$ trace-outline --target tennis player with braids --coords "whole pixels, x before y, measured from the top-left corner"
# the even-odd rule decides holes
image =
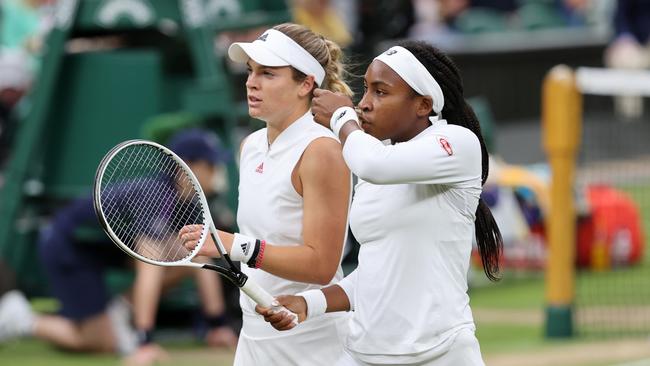
[[[342,80],[341,51],[337,45],[296,24],[282,24],[266,31],[253,43],[234,43],[229,49],[229,57],[234,61],[248,64],[248,75],[246,86],[250,116],[266,122],[267,127],[252,133],[241,143],[239,201],[237,220],[241,233],[231,234],[220,232],[223,243],[233,260],[242,262],[244,273],[273,295],[286,293],[294,294],[337,282],[343,278],[340,262],[346,234],[351,190],[351,176],[342,156],[342,146],[329,129],[315,123],[310,109],[313,90],[318,87],[347,95],[353,94]],[[243,313],[243,323],[235,358],[235,365],[332,365],[343,353],[341,332],[346,332],[348,316],[344,313],[330,314],[286,333],[277,331],[255,312],[255,304],[246,296],[240,296]],[[186,226],[179,234],[188,243],[195,243],[199,233],[194,226]],[[219,255],[210,239],[202,248],[201,254],[213,256]]]
[[[465,101],[459,70],[448,57],[438,50],[422,42],[404,41],[375,58],[365,73],[366,90],[356,113],[350,98],[316,89],[312,107],[317,122],[332,128],[342,141],[344,158],[351,171],[359,177],[350,214],[351,229],[361,244],[357,269],[338,284],[294,296],[278,296],[277,301],[298,314],[304,325],[317,320],[325,313],[353,310],[345,345],[347,351],[335,366],[388,364],[447,365],[483,365],[469,301],[467,279],[474,232],[487,278],[497,281],[499,268],[498,260],[502,244],[500,232],[487,206],[479,197],[488,173],[488,157],[477,118]],[[258,307],[258,311],[279,330],[295,328],[285,314]]]

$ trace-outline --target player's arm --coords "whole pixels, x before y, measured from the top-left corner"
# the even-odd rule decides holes
[[[332,138],[320,138],[313,141],[306,149],[297,169],[303,198],[303,244],[292,246],[277,246],[269,242],[262,242],[263,238],[249,238],[244,235],[219,231],[219,237],[225,248],[233,259],[264,270],[277,276],[294,281],[322,284],[329,284],[339,265],[347,227],[347,218],[351,187],[350,173],[342,157],[340,144]],[[201,225],[189,225],[180,230],[179,234],[188,247],[197,242],[201,231]],[[199,254],[215,257],[219,254],[212,239],[208,238]]]
[[[335,274],[340,262],[347,226],[347,218],[351,187],[350,173],[342,158],[340,144],[331,138],[321,138],[313,141],[306,149],[298,168],[298,174],[302,188],[303,204],[303,244],[296,246],[277,246],[267,244],[261,268],[270,273],[294,281],[323,284],[328,284]]]
[[[320,289],[307,291],[296,295],[281,295],[276,298],[277,304],[283,306],[297,314],[300,322],[317,317],[325,313],[343,311],[349,311],[354,309],[354,290],[356,282],[356,270],[337,284]],[[255,310],[260,314],[264,316],[265,320],[278,330],[286,330],[291,329],[296,325],[293,321],[293,317],[288,315],[284,312],[276,312],[269,308],[265,308],[258,305]]]
[[[392,145],[386,145],[374,137],[359,130],[355,130],[348,136],[343,149],[344,158],[351,171],[361,179],[374,184],[401,184],[408,183],[431,184],[447,184],[468,181],[480,177],[481,165],[481,154],[480,145],[477,138],[469,133],[455,132],[444,136],[440,135],[429,135],[413,140]]]

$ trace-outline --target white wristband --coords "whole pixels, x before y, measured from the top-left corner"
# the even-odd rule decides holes
[[[229,255],[232,260],[237,261],[244,263],[248,263],[255,251],[256,239],[248,236],[236,233],[234,235],[232,246]]]
[[[330,128],[338,138],[340,130],[345,123],[351,120],[355,121],[358,126],[359,122],[358,117],[355,110],[351,107],[347,106],[343,106],[338,108],[332,115],[330,122]]]
[[[296,294],[297,296],[301,296],[305,299],[307,306],[307,313],[306,320],[319,316],[325,313],[327,308],[327,301],[325,296],[323,292],[319,289],[313,289]]]

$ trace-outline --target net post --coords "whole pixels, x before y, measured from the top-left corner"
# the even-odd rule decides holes
[[[558,65],[551,69],[544,80],[542,94],[542,144],[550,166],[552,175],[550,189],[551,196],[550,211],[547,220],[548,256],[545,274],[545,290],[546,313],[545,334],[547,338],[564,338],[573,336],[573,304],[575,296],[575,269],[574,265],[576,226],[573,190],[576,160],[581,131],[582,96],[578,90],[574,71],[566,65]]]

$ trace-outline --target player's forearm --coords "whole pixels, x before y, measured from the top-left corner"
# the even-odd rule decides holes
[[[328,312],[332,312],[349,311],[351,308],[347,293],[342,288],[337,285],[333,285],[325,288],[309,290],[296,294],[304,299],[305,308],[301,310],[299,307],[297,313],[303,313],[306,321],[320,316]]]
[[[288,280],[302,282],[324,285],[329,284],[336,273],[340,258],[332,253],[320,253],[314,248],[304,244],[296,246],[275,246],[272,244],[267,244],[264,256],[261,262],[261,268],[265,271]],[[339,249],[336,253],[340,253]]]
[[[279,246],[261,239],[237,233],[228,238],[224,235],[224,245],[229,252],[231,259],[254,268],[259,268],[269,273],[288,280],[325,285],[330,283],[338,268],[343,242],[344,232],[335,235],[341,239],[336,240],[330,235],[321,234],[322,242],[318,239],[310,239],[307,243],[288,246]],[[340,243],[337,245],[330,245],[326,243]],[[313,235],[307,235],[308,239]]]
[[[350,301],[346,293],[340,286],[336,285],[332,285],[321,289],[326,297],[327,303],[327,308],[326,312],[350,311],[351,309]]]

